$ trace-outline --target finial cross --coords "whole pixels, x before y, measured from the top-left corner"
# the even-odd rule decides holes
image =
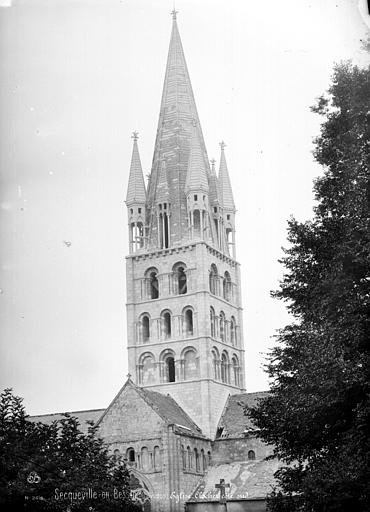
[[[135,141],[139,140],[138,139],[138,133],[137,131],[133,131],[131,138]]]
[[[225,142],[223,141],[222,140],[219,144],[221,148],[221,150],[225,150],[224,149],[226,146]]]
[[[213,166],[214,166],[216,162],[215,158],[212,158],[210,161],[210,162],[212,165]]]
[[[226,488],[230,488],[230,484],[228,483],[226,484],[224,479],[220,479],[220,483],[215,485],[215,488],[220,490],[220,503],[226,503],[226,494],[225,490]]]
[[[131,379],[131,375],[132,376],[129,372],[127,375],[127,379]]]
[[[171,12],[171,13],[173,20],[176,20],[177,18],[178,11],[176,11],[175,7]]]

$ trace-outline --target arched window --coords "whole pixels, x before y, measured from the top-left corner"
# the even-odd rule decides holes
[[[150,319],[148,314],[144,314],[141,316],[140,323],[141,337],[141,341],[144,343],[148,342],[150,338]]]
[[[219,356],[218,352],[216,348],[213,348],[211,354],[212,352],[212,359],[213,371],[213,375],[215,380],[219,380]]]
[[[248,460],[255,460],[256,456],[255,457],[255,452],[253,450],[249,450],[248,453]]]
[[[239,377],[240,373],[239,363],[238,359],[236,355],[234,355],[232,359],[232,363],[233,373],[234,382],[235,386],[240,386],[240,381]]]
[[[219,318],[220,332],[220,338],[222,342],[224,342],[226,341],[226,337],[225,326],[226,328],[225,319],[225,315],[223,311],[221,311],[220,314]]]
[[[136,252],[144,246],[144,232],[143,223],[139,221],[137,222],[132,222],[130,225],[131,231],[130,235],[132,252]],[[132,215],[133,211],[131,208],[131,213]]]
[[[183,469],[186,469],[187,465],[187,454],[184,445],[181,445],[181,449],[182,463]]]
[[[154,468],[157,472],[158,471],[161,469],[161,455],[159,446],[155,446],[153,451],[154,463]]]
[[[164,370],[165,373],[164,378],[165,382],[175,382],[176,378],[175,365],[175,361],[173,355],[169,355],[165,357],[164,362],[165,363]]]
[[[155,369],[155,365],[154,358],[152,354],[144,354],[141,358],[141,362],[140,376],[140,383],[143,385],[154,383],[156,380]]]
[[[115,449],[113,454],[116,459],[118,459],[120,456],[120,451],[119,449]]]
[[[226,271],[224,275],[223,284],[223,297],[225,300],[230,301],[231,297],[231,293],[232,289],[231,287],[232,285],[231,281],[231,277],[228,271]]]
[[[147,281],[148,287],[148,295],[150,299],[157,299],[159,296],[159,290],[158,273],[157,269],[153,268],[147,271],[145,275]]]
[[[187,466],[190,470],[191,469],[193,465],[192,462],[192,453],[190,448],[188,445],[187,450],[187,456],[188,462]]]
[[[161,313],[161,321],[162,337],[163,339],[167,339],[171,338],[171,314],[168,310]]]
[[[216,320],[215,311],[213,307],[211,305],[210,310],[210,319],[211,333],[211,337],[215,338],[216,336]]]
[[[184,263],[178,262],[180,263],[176,263],[173,267],[174,287],[174,293],[177,294],[186,294],[187,292],[187,282],[186,267]]]
[[[229,383],[229,364],[228,366],[229,360],[226,352],[223,352],[221,358],[221,381],[224,383]]]
[[[134,448],[131,447],[127,449],[126,456],[127,461],[132,464],[135,463],[135,452]]]
[[[209,284],[210,292],[215,295],[217,295],[218,291],[218,272],[217,268],[215,264],[212,264],[211,267],[209,275]]]
[[[234,317],[232,315],[230,325],[230,341],[233,346],[236,346],[236,322]]]
[[[193,323],[193,310],[190,308],[186,308],[184,311],[183,321],[184,323],[184,334],[187,336],[192,336],[194,332]]]
[[[199,366],[196,352],[194,348],[189,348],[184,351],[183,360],[184,358],[184,380],[188,380],[196,378],[199,376]]]
[[[170,207],[169,203],[158,204],[159,208],[158,218],[159,226],[159,242],[160,248],[168,248],[170,243],[170,238],[169,215],[169,207]]]
[[[211,453],[210,451],[207,452],[208,464],[206,465],[210,465],[211,463],[212,458]]]
[[[147,471],[150,469],[150,462],[148,449],[147,447],[143,447],[141,450],[141,456],[140,458],[141,462],[141,466],[142,470]]]
[[[199,472],[200,470],[200,461],[199,454],[197,448],[194,448],[194,452],[195,466],[196,471]]]

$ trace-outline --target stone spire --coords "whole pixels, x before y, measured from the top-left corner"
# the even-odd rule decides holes
[[[138,138],[138,133],[134,131],[132,137],[134,142],[133,147],[131,162],[127,192],[126,199],[126,205],[129,206],[133,204],[144,204],[146,200],[146,195],[144,179],[142,169],[137,142]]]
[[[235,211],[235,206],[231,184],[227,166],[226,161],[224,149],[226,145],[223,141],[220,144],[221,149],[221,153],[219,173],[219,182],[222,201],[222,207],[227,210]]]
[[[196,124],[194,122],[193,132],[191,140],[189,161],[185,186],[185,194],[194,193],[204,193],[208,194],[209,188],[206,168],[204,158],[204,153],[201,146],[201,140],[199,136]]]
[[[157,186],[156,197],[157,203],[168,203],[170,198],[169,188],[168,184],[166,166],[165,160],[162,160],[160,171],[158,179]]]
[[[210,161],[211,165],[209,180],[209,196],[210,204],[213,206],[219,206],[220,204],[220,194],[218,178],[216,173],[215,166],[216,161],[217,160],[213,159]]]
[[[172,209],[171,221],[173,229],[171,229],[171,244],[180,245],[188,241],[188,227],[185,191],[185,185],[189,162],[191,142],[194,122],[197,126],[196,134],[198,150],[203,157],[206,174],[209,174],[209,165],[203,137],[186,62],[177,24],[176,13],[172,12],[173,22],[165,75],[151,172],[151,176],[148,190],[148,241],[149,247],[155,247],[157,243],[157,221],[153,213],[158,201],[157,197],[162,161],[165,157],[168,187]]]

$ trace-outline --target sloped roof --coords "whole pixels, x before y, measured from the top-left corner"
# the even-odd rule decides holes
[[[258,399],[268,396],[269,391],[261,391],[263,392],[245,393],[233,395],[230,395],[227,401],[218,426],[219,429],[223,427],[222,434],[219,435],[219,438],[235,438],[244,437],[248,430],[255,428],[252,423],[250,418],[244,414],[245,406],[252,406],[256,405]]]
[[[219,173],[219,182],[222,199],[222,206],[226,209],[235,210],[235,206],[231,184],[228,170],[225,156],[224,147],[224,143],[221,143],[221,153]]]
[[[204,155],[197,130],[197,126],[194,126],[191,141],[189,161],[185,187],[185,193],[194,192],[204,192],[208,193],[209,188],[206,168],[205,166]]]
[[[237,462],[209,466],[208,471],[193,493],[190,502],[219,501],[220,493],[214,486],[220,482],[220,479],[224,479],[226,484],[230,484],[230,488],[226,488],[226,496],[227,500],[239,500],[257,498],[265,498],[276,484],[274,473],[281,467],[281,462],[275,460],[268,460]]]
[[[68,412],[68,414],[78,419],[80,425],[80,429],[83,433],[87,433],[89,425],[85,422],[92,421],[97,422],[105,410],[106,409],[93,409],[95,410],[76,411]],[[49,425],[54,421],[58,421],[64,418],[63,413],[54,413],[50,414],[47,414],[31,416],[26,417],[28,420],[35,423],[40,422]]]
[[[162,161],[157,186],[156,199],[158,203],[161,203],[168,202],[170,197],[169,189],[168,184],[167,173],[165,160]]]
[[[146,199],[145,183],[144,180],[141,163],[138,147],[137,140],[137,134],[135,133],[129,177],[126,199],[126,204],[128,205],[136,203],[145,203]]]
[[[189,431],[193,434],[202,435],[201,429],[196,424],[169,394],[165,395],[161,393],[137,387],[138,391],[145,400],[163,419],[166,423],[175,425],[178,427],[184,427],[184,430]]]

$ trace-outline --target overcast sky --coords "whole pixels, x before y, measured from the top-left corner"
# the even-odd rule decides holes
[[[10,386],[24,398],[29,414],[106,407],[124,382],[127,374],[125,308],[125,256],[128,252],[126,209],[124,203],[132,147],[131,132],[138,129],[140,152],[145,175],[150,170],[171,27],[171,0],[1,0],[0,14],[1,204],[1,388]],[[312,138],[319,133],[320,119],[308,109],[328,87],[334,62],[351,58],[364,65],[369,58],[360,48],[367,31],[354,0],[301,0],[263,1],[177,0],[178,23],[209,156],[219,159],[219,142],[223,139],[237,207],[237,257],[241,264],[248,392],[268,388],[268,380],[262,369],[264,355],[272,345],[274,332],[289,321],[283,305],[270,298],[270,290],[276,288],[283,269],[277,261],[286,242],[287,220],[291,214],[304,221],[313,213],[312,180],[322,172],[312,158]]]

